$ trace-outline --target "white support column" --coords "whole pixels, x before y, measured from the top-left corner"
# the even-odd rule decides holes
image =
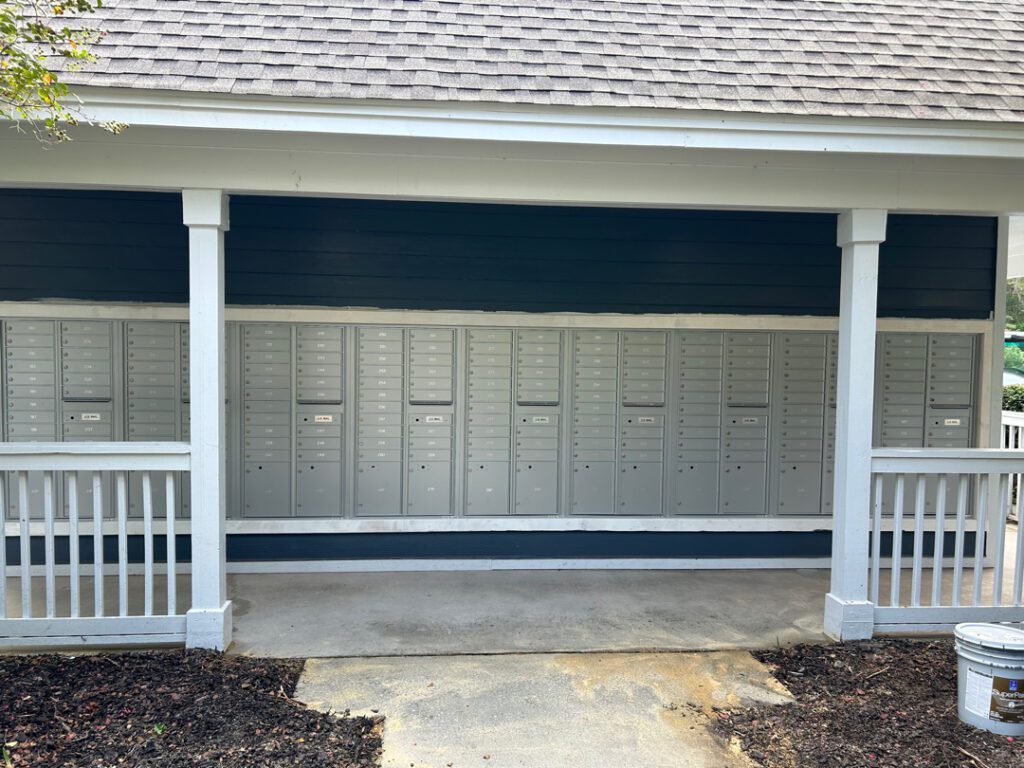
[[[183,190],[183,221],[189,228],[189,265],[190,299],[189,309],[191,442],[191,560],[192,606],[187,614],[186,645],[191,648],[225,649],[231,641],[231,605],[226,592],[225,513],[226,509],[224,269],[224,233],[229,227],[227,196],[221,190]]]
[[[843,212],[838,218],[837,241],[842,250],[839,330],[833,538],[831,566],[831,589],[826,598],[824,624],[825,632],[836,640],[869,639],[873,632],[874,605],[868,600],[868,585],[871,494],[871,464],[879,247],[885,236],[887,212],[883,210],[856,209]]]

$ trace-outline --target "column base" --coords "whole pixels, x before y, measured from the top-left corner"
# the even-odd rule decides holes
[[[226,601],[220,608],[202,609],[190,609],[186,615],[186,647],[225,651],[230,644],[232,636],[232,605],[230,601]]]
[[[874,604],[867,601],[849,601],[843,600],[830,592],[826,597],[824,615],[824,630],[826,635],[841,642],[856,640],[867,640],[873,636],[874,622]]]

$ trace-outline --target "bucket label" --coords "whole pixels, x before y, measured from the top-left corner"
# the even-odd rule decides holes
[[[992,695],[990,717],[994,722],[1024,724],[1024,679],[992,677]]]
[[[972,714],[995,722],[1017,724],[1024,723],[1024,679],[992,677],[971,669],[967,670],[964,708]]]

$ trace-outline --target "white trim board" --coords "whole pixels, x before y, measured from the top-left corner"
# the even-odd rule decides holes
[[[699,517],[617,518],[613,517],[541,518],[496,517],[492,518],[385,518],[348,519],[342,518],[299,518],[248,520],[230,519],[226,521],[226,533],[231,534],[353,534],[523,532],[614,532],[773,533],[831,531],[833,526],[831,517]],[[127,522],[127,535],[143,535],[144,522],[132,519]],[[192,527],[189,519],[175,520],[175,535],[188,535]],[[4,527],[7,537],[19,536],[20,522],[7,520]],[[32,521],[29,527],[29,536],[44,536],[45,524],[41,521]],[[57,520],[54,524],[55,536],[67,536],[69,531],[67,520]],[[119,526],[115,520],[106,520],[103,524],[104,535],[117,535]],[[166,522],[157,519],[153,524],[153,535],[166,535]],[[81,536],[91,535],[91,522],[82,520],[80,526]],[[892,531],[892,518],[884,518],[882,524],[884,532]],[[924,531],[935,530],[935,519],[925,519]],[[976,520],[966,520],[966,532],[976,531]]]
[[[324,323],[382,325],[449,325],[483,327],[501,327],[649,329],[814,331],[836,332],[839,319],[832,317],[769,315],[707,314],[649,314],[639,315],[608,313],[554,313],[418,310],[391,310],[363,308],[250,306],[227,306],[224,318],[230,322]],[[188,321],[188,305],[125,303],[98,303],[70,301],[0,301],[0,318],[27,318]],[[991,333],[991,320],[922,319],[918,318],[879,318],[879,331],[902,332]]]
[[[121,121],[131,125],[231,131],[341,135],[614,146],[927,155],[974,157],[1024,158],[1024,125],[993,123],[771,115],[687,110],[535,107],[521,105],[364,101],[236,96],[81,86],[74,89],[84,102],[83,112],[94,122]]]
[[[831,561],[830,557],[692,558],[632,558],[408,558],[321,560],[227,561],[227,574],[333,573],[441,572],[519,570],[751,570],[829,569]],[[88,584],[92,578],[92,564],[83,563],[79,568],[81,582]],[[130,577],[141,577],[145,573],[143,563],[130,563],[126,570]],[[177,577],[191,575],[191,563],[177,563],[175,570]],[[104,563],[104,577],[117,577],[119,572],[117,563]],[[33,578],[42,578],[46,575],[45,565],[32,565],[30,571]],[[71,574],[69,565],[55,565],[54,574],[59,577],[67,577]],[[166,563],[153,563],[153,575],[166,576]],[[20,578],[20,566],[9,566],[5,569],[8,578]],[[902,558],[902,570],[909,571],[914,563],[911,555]],[[943,569],[953,569],[956,564],[955,557],[943,558]],[[927,559],[923,573],[930,575],[932,566]],[[891,568],[891,559],[882,562]],[[158,593],[164,585],[158,585]]]

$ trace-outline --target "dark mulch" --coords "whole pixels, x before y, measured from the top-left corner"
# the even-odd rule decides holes
[[[77,657],[50,655],[0,657],[0,727],[8,766],[96,768],[131,767],[192,768],[196,766],[219,766],[223,768],[301,767],[306,768],[371,768],[379,765],[381,719],[357,718],[319,713],[291,699],[304,662],[228,656],[208,652],[190,651],[92,655]]]
[[[801,646],[754,653],[796,697],[796,705],[721,712],[714,728],[723,736],[737,736],[747,754],[766,768],[939,768],[1024,768],[1024,742],[985,732],[961,723],[957,716],[956,656],[951,641],[881,640],[830,646]]]

